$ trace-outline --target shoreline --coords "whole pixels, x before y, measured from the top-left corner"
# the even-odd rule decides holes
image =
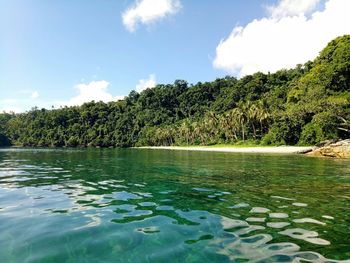
[[[285,154],[303,154],[311,151],[317,148],[313,146],[282,146],[260,147],[243,147],[225,146],[221,147],[201,146],[144,146],[142,147],[134,147],[137,149],[148,149],[175,150],[194,151],[198,151],[221,152],[244,153],[264,153]]]
[[[214,145],[212,146],[152,146],[130,147],[127,148],[131,149],[140,149],[163,150],[170,150],[193,151],[220,152],[241,153],[249,153],[282,154],[308,154],[308,155],[319,147],[313,146],[224,146],[226,145],[220,146]],[[103,147],[75,147],[71,148],[63,147],[27,147],[11,146],[9,147],[0,147],[0,151],[2,149],[74,149],[105,148]]]

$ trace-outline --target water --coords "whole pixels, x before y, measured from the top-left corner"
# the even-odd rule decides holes
[[[51,150],[35,150],[5,149],[0,151],[0,262],[293,262],[350,262],[350,161],[316,158],[293,155],[266,155],[131,149]]]

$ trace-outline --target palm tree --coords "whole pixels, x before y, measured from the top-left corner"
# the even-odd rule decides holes
[[[236,106],[238,106],[236,112],[241,128],[242,132],[242,140],[245,141],[246,135],[246,126],[250,121],[248,112],[251,104],[250,102],[243,103],[245,102],[241,102]]]
[[[174,143],[175,132],[173,128],[173,126],[172,128],[171,126],[167,128],[168,135],[169,141],[169,145],[173,145]]]
[[[265,100],[261,100],[260,102],[259,100],[258,107],[257,118],[260,124],[260,127],[261,137],[263,136],[264,128],[263,130],[263,125],[268,123],[269,117],[270,119],[270,114],[268,110],[268,106]]]
[[[247,111],[248,124],[250,122],[251,125],[253,130],[253,134],[254,140],[256,137],[256,130],[255,123],[257,119],[259,111],[259,109],[257,105],[255,104],[247,103],[246,107]]]
[[[246,135],[245,127],[247,120],[246,115],[243,110],[242,108],[233,108],[235,109],[231,110],[231,116],[232,120],[234,120],[239,125],[241,130],[242,140],[245,141],[245,133]]]
[[[219,119],[215,112],[211,111],[209,111],[206,115],[204,119],[204,123],[205,131],[208,138],[209,136],[209,140],[213,141],[217,138],[218,132],[219,132],[217,128],[219,123]]]
[[[179,129],[180,134],[182,138],[184,138],[188,146],[189,144],[189,143],[191,136],[191,124],[188,119],[185,119],[185,121],[183,121]]]
[[[222,115],[221,116],[219,120],[219,125],[224,134],[225,138],[225,141],[232,141],[233,137],[235,138],[233,139],[237,139],[236,135],[235,130],[232,129],[232,125],[233,126],[231,121],[229,112],[226,113]]]
[[[227,115],[229,114],[224,114],[220,116],[219,120],[219,124],[220,128],[223,132],[225,137],[225,141],[230,140],[230,125],[229,120]]]
[[[192,128],[194,141],[196,141],[198,137],[201,142],[203,141],[203,136],[201,124],[197,122],[193,122],[192,124]]]
[[[235,140],[239,140],[238,139],[237,133],[240,128],[239,122],[238,122],[236,117],[236,113],[234,110],[230,110],[225,116],[224,119],[225,127],[227,127],[229,131],[229,135],[232,139],[232,135],[233,136]]]

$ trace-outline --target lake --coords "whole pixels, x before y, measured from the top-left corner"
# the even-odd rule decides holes
[[[0,262],[11,262],[322,262],[350,262],[350,161],[293,155],[276,155],[134,149],[1,149],[0,154]]]

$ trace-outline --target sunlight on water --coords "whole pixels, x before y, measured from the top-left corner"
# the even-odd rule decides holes
[[[345,160],[333,160],[284,155],[263,155],[135,150],[11,150],[0,150],[0,257],[6,262],[176,262],[350,262],[350,162]]]

